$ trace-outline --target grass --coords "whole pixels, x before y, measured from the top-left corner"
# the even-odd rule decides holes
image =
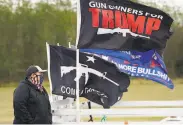
[[[126,93],[125,93],[122,100],[165,100],[183,100],[183,93],[182,95],[183,87],[183,80],[181,79],[174,80],[175,85],[175,89],[173,90],[171,90],[160,84],[149,81],[139,79],[137,80],[132,80],[129,89],[130,90]],[[11,124],[13,120],[13,107],[12,103],[13,97],[13,92],[16,87],[19,84],[11,83],[9,84],[1,84],[0,87],[0,101],[1,99],[0,108],[0,124],[4,123]],[[135,121],[144,120],[141,118],[119,118],[121,117],[113,119],[108,118],[108,120],[137,120]],[[159,120],[162,118],[145,118],[145,120]],[[44,85],[48,91],[49,93],[49,85],[47,81]],[[101,119],[95,118],[96,121],[100,120]]]

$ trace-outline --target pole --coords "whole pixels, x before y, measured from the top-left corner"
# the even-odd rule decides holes
[[[48,68],[48,77],[50,85],[50,101],[53,102],[52,88],[52,84],[50,72],[50,48],[48,43],[46,42],[47,58]]]
[[[69,48],[71,48],[71,42],[68,42]]]
[[[76,119],[77,123],[80,123],[80,107],[79,92],[79,78],[78,80],[79,72],[79,48],[78,50],[77,45],[79,40],[80,30],[81,21],[80,6],[80,0],[77,0],[77,31],[76,46],[76,68],[77,66],[76,71],[76,79],[77,77],[76,84]]]

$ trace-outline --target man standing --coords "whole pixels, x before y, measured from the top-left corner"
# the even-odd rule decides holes
[[[15,89],[13,98],[14,118],[13,124],[52,124],[52,119],[51,108],[49,98],[47,92],[43,86],[42,85],[44,79],[43,75],[45,74],[42,74],[48,70],[43,70],[38,66],[31,66],[27,69],[26,74],[26,79],[21,82],[20,82],[19,86]]]

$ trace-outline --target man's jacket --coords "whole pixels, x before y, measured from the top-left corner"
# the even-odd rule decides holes
[[[48,95],[45,89],[44,90],[43,92],[37,89],[37,87],[26,79],[24,81],[20,82],[19,86],[15,89],[13,98],[14,116],[15,116],[14,119],[13,124],[52,124],[52,119],[51,108]]]

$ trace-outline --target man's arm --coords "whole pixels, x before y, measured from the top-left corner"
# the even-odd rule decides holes
[[[33,121],[33,119],[30,114],[27,108],[27,101],[29,97],[29,90],[27,86],[25,85],[21,85],[15,90],[13,100],[14,114],[17,119],[21,120],[22,123],[32,123]]]

